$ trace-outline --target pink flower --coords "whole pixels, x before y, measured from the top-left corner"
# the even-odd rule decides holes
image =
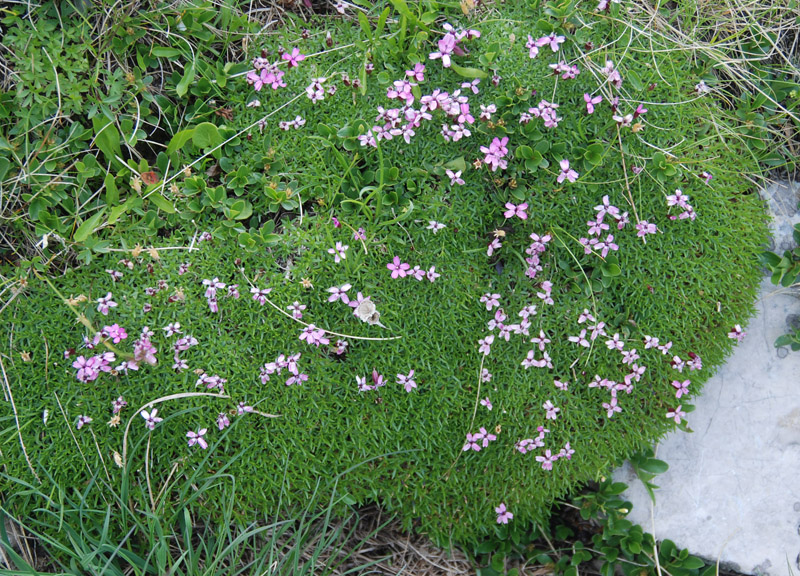
[[[497,514],[497,524],[508,524],[509,520],[513,519],[514,515],[506,509],[505,503],[502,503],[494,509]]]
[[[227,414],[223,412],[218,414],[216,421],[219,430],[221,431],[230,425],[230,420]]]
[[[387,268],[391,271],[391,276],[394,280],[399,277],[402,278],[408,274],[408,270],[412,267],[406,263],[401,263],[399,257],[395,256],[391,263],[387,264]]]
[[[656,225],[644,220],[639,222],[636,226],[637,231],[637,236],[644,239],[646,235],[651,234],[655,234],[657,231]]]
[[[557,183],[562,183],[565,179],[572,183],[576,181],[579,175],[576,171],[570,168],[570,163],[566,158],[560,161],[561,172],[557,178]]]
[[[251,287],[250,292],[253,295],[252,300],[259,302],[263,307],[267,300],[266,296],[271,292],[271,288],[264,289],[260,289],[255,287]]]
[[[479,345],[479,352],[483,353],[487,357],[491,351],[491,346],[494,341],[495,337],[494,335],[489,335],[484,338],[478,341]]]
[[[493,406],[489,398],[490,397],[484,397],[480,402],[480,404],[484,406],[490,411],[493,409]]]
[[[676,389],[676,398],[680,399],[683,395],[688,394],[688,387],[690,384],[690,380],[687,379],[682,382],[676,380],[672,381],[671,386]]]
[[[416,63],[413,70],[406,70],[406,76],[414,78],[418,82],[424,82],[424,77],[425,65],[420,63]]]
[[[291,53],[285,53],[281,55],[282,59],[288,62],[289,68],[296,67],[300,64],[298,63],[302,61],[307,58],[305,55],[301,54],[298,48],[294,47]]]
[[[598,95],[599,96],[592,97],[588,94],[585,93],[583,97],[586,104],[587,114],[592,114],[595,110],[594,106],[602,102],[602,96]]]
[[[337,241],[334,248],[328,249],[328,253],[334,255],[335,263],[339,263],[341,260],[346,259],[346,252],[350,247]]]
[[[498,238],[494,238],[489,244],[487,250],[487,257],[491,257],[495,251],[500,249],[502,246],[502,244]]]
[[[425,274],[426,278],[432,283],[438,278],[442,276],[436,272],[435,271],[435,266],[432,266]]]
[[[555,407],[549,399],[542,406],[546,413],[546,419],[550,419],[554,420],[557,418],[557,414],[560,410],[560,408]]]
[[[297,301],[294,301],[292,305],[288,306],[287,309],[291,312],[294,319],[301,319],[303,315],[302,313],[306,308],[306,306],[301,304]]]
[[[493,307],[499,307],[500,294],[495,294],[487,293],[480,297],[479,301],[485,304],[487,311],[491,311]]]
[[[558,455],[552,455],[551,450],[547,449],[543,456],[536,456],[536,461],[542,463],[542,470],[552,470],[553,464],[558,458]]]
[[[310,324],[304,329],[303,329],[299,338],[300,340],[304,340],[310,345],[314,345],[318,347],[322,344],[326,345],[330,343],[329,339],[325,337],[325,331],[317,328],[314,324]]]
[[[525,47],[529,49],[529,58],[533,59],[537,57],[539,52],[539,48],[536,42],[529,34]]]
[[[354,239],[357,240],[365,241],[366,240],[366,236],[365,231],[363,227],[359,227],[359,229],[355,232],[354,233]]]
[[[127,334],[125,330],[116,323],[110,326],[105,326],[103,330],[103,334],[107,337],[111,339],[114,344],[118,343],[122,340],[127,338]]]
[[[426,228],[433,231],[434,235],[440,230],[445,228],[447,226],[443,224],[436,221],[431,220],[430,219],[429,224]]]
[[[78,429],[82,428],[85,424],[92,422],[92,418],[89,417],[84,415],[80,415],[77,420],[76,423],[76,428]]]
[[[339,287],[332,287],[326,290],[332,294],[328,298],[328,302],[334,302],[340,300],[346,304],[350,302],[349,298],[346,292],[351,288],[351,284],[344,284]]]
[[[510,218],[515,216],[525,221],[528,217],[526,210],[528,207],[528,203],[524,203],[517,205],[512,204],[514,203],[507,202],[505,206],[507,210],[503,213],[505,218]]]
[[[417,383],[413,380],[414,374],[414,370],[410,370],[409,375],[397,374],[397,383],[403,385],[407,393],[410,393],[412,389],[417,388]]]
[[[551,33],[550,35],[539,38],[536,43],[539,47],[548,46],[548,44],[553,52],[557,52],[559,48],[560,44],[565,42],[565,36],[557,36],[555,33]]]
[[[737,342],[741,342],[744,338],[746,336],[746,332],[742,330],[741,326],[738,324],[734,326],[731,332],[727,333],[729,338],[737,340]]]
[[[467,451],[472,450],[477,452],[481,450],[480,441],[484,438],[479,433],[473,434],[466,434],[466,442],[462,448],[462,451]]]
[[[153,430],[156,424],[162,421],[164,419],[157,416],[158,409],[154,409],[150,412],[143,410],[140,412],[141,416],[145,419],[147,429]]]
[[[97,310],[104,315],[108,315],[110,308],[116,307],[119,305],[113,301],[113,297],[111,292],[108,292],[106,296],[97,299],[96,301],[98,305]]]
[[[682,409],[682,405],[680,405],[675,409],[667,412],[666,417],[672,419],[678,424],[680,424],[682,418],[685,418],[686,414]]]
[[[190,447],[196,444],[200,446],[200,448],[205,449],[208,447],[208,443],[206,441],[203,437],[206,433],[208,429],[204,428],[197,431],[198,432],[191,431],[187,432],[186,435],[188,439],[188,446]]]
[[[450,180],[450,184],[451,186],[456,184],[463,185],[466,183],[461,177],[462,171],[453,172],[452,170],[446,168],[446,173]]]

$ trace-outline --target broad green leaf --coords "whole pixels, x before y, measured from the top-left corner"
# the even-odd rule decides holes
[[[210,148],[219,145],[223,140],[217,127],[213,124],[209,122],[204,122],[195,127],[192,135],[191,136],[194,146],[201,149],[206,148]]]

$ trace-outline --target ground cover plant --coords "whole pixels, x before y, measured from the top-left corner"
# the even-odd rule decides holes
[[[27,142],[37,130],[22,126],[4,168],[28,217],[15,220],[17,234],[36,234],[35,256],[20,249],[2,334],[11,351],[1,360],[7,402],[2,406],[4,494],[16,478],[36,483],[42,464],[59,483],[118,485],[125,479],[136,507],[164,513],[175,506],[177,480],[223,469],[235,479],[241,518],[283,502],[302,508],[317,491],[326,499],[335,475],[349,502],[376,501],[439,541],[474,542],[490,534],[515,540],[546,517],[551,503],[686,420],[690,398],[727,353],[750,313],[759,273],[751,264],[766,233],[762,206],[740,174],[758,170],[748,129],[728,123],[717,114],[714,77],[663,38],[639,36],[619,3],[454,6],[397,2],[372,7],[342,6],[345,17],[288,18],[275,33],[264,34],[230,10],[213,15],[203,6],[120,15],[115,40],[130,56],[126,96],[92,109],[76,109],[86,122],[60,135],[70,159],[53,157],[41,184]],[[247,49],[228,60],[229,43],[203,38],[218,25],[237,30]],[[213,487],[196,502],[202,512],[219,513]],[[92,30],[91,14],[74,13],[79,25]],[[7,21],[26,37],[27,21]],[[3,101],[29,97],[20,89]]]

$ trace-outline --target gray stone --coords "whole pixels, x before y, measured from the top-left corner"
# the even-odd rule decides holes
[[[692,434],[677,431],[667,436],[657,447],[657,457],[669,463],[670,469],[655,479],[658,488],[655,506],[628,464],[615,472],[615,478],[630,484],[626,496],[634,505],[629,518],[654,534],[657,539],[668,539],[698,555],[725,564],[737,564],[744,573],[766,575],[797,575],[800,566],[800,353],[774,347],[775,339],[787,331],[787,319],[800,311],[800,303],[790,290],[775,288],[765,277],[757,306],[758,312],[746,328],[747,335],[717,374],[707,382],[701,395],[693,400],[696,410],[687,416]],[[764,195],[775,218],[773,226],[777,246],[790,247],[792,226],[800,220],[797,208],[799,188],[794,184],[780,183],[770,187]]]

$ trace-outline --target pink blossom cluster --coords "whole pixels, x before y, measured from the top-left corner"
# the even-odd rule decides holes
[[[482,426],[477,433],[472,434],[468,433],[466,436],[466,441],[462,448],[462,451],[467,451],[471,450],[477,452],[481,451],[482,448],[487,448],[489,444],[497,439],[496,435],[490,433]]]
[[[489,147],[481,146],[480,149],[485,156],[482,162],[490,165],[493,172],[499,168],[502,169],[507,169],[507,161],[505,158],[508,154],[508,150],[507,146],[509,139],[506,135],[502,139],[495,137],[492,141]]]
[[[570,79],[574,79],[579,75],[580,71],[577,65],[568,65],[565,61],[561,61],[554,64],[550,64],[549,67],[554,70],[555,75],[561,74],[561,78],[565,80]]]
[[[670,220],[680,220],[687,219],[695,220],[696,214],[693,208],[689,203],[690,198],[679,189],[675,189],[675,194],[667,196],[667,206],[669,207],[676,206],[685,210],[677,216],[673,215],[669,215]]]
[[[205,385],[207,390],[218,390],[220,394],[224,394],[224,386],[228,380],[217,375],[209,375],[204,372],[198,377],[195,386],[196,387]]]
[[[270,381],[270,375],[280,375],[284,368],[292,375],[286,380],[285,385],[289,386],[297,384],[300,385],[308,380],[308,375],[302,372],[299,367],[298,363],[302,353],[296,353],[291,355],[279,354],[274,362],[265,363],[260,370],[260,378],[263,385]]]
[[[284,131],[288,131],[292,128],[299,129],[306,124],[306,120],[301,116],[297,115],[294,120],[288,121],[279,121],[279,128]]]
[[[385,380],[383,375],[379,374],[376,369],[373,369],[371,377],[372,384],[367,383],[366,377],[360,376],[356,376],[356,380],[359,392],[373,391],[385,385]]]
[[[180,357],[180,353],[198,344],[198,340],[192,336],[187,335],[177,339],[173,345],[174,361],[172,368],[178,372],[188,369],[188,365],[186,361]],[[173,323],[166,328],[171,328],[172,334],[178,334],[176,330],[180,328],[179,323],[176,327]],[[171,335],[169,329],[167,332],[168,336]]]
[[[99,376],[101,372],[111,372],[112,368],[111,363],[115,361],[116,357],[114,353],[109,351],[87,358],[81,355],[74,361],[72,365],[77,371],[76,377],[79,382],[90,382],[96,380]]]
[[[330,340],[325,336],[326,332],[324,330],[317,328],[314,324],[310,324],[301,331],[299,338],[302,341],[306,341],[309,345],[313,345],[317,347],[321,345],[326,345],[330,343]]]
[[[527,112],[523,112],[520,117],[520,124],[527,124],[533,118],[542,118],[545,128],[556,128],[563,118],[557,115],[558,104],[552,103],[542,99],[537,106],[529,108]]]
[[[603,239],[600,238],[604,232],[609,231],[609,225],[605,221],[606,215],[610,216],[616,220],[616,225],[618,230],[622,230],[629,221],[627,212],[621,213],[618,207],[610,204],[608,195],[605,195],[600,205],[593,207],[597,212],[596,218],[587,222],[588,232],[590,238],[583,237],[578,240],[583,245],[585,254],[591,254],[592,250],[600,252],[601,257],[605,258],[611,250],[616,251],[620,248],[614,241],[614,236],[610,233]]]
[[[392,279],[408,277],[414,277],[416,280],[421,281],[426,278],[431,282],[433,282],[442,275],[435,271],[435,266],[432,266],[426,271],[416,264],[412,269],[410,264],[401,261],[399,257],[395,256],[391,262],[387,264],[387,268],[390,270]]]
[[[533,232],[529,237],[533,242],[527,247],[525,252],[527,256],[525,260],[528,266],[525,275],[531,279],[535,279],[538,273],[543,270],[540,259],[541,255],[547,250],[547,245],[552,239],[550,234],[539,235]]]

